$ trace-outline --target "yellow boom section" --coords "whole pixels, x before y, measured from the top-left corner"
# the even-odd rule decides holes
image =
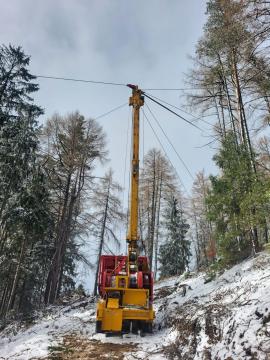
[[[129,229],[128,233],[127,238],[129,245],[128,249],[129,273],[134,271],[136,271],[138,253],[137,252],[138,228],[138,201],[139,179],[139,117],[140,107],[144,105],[144,97],[142,96],[142,92],[137,86],[133,85],[129,85],[132,89],[132,95],[129,100],[129,105],[133,107],[133,142],[132,146],[133,150],[132,157],[131,182],[130,214]]]
[[[138,226],[139,160],[139,123],[140,107],[144,105],[144,99],[143,92],[135,85],[128,85],[132,90],[132,95],[129,99],[129,105],[133,107],[132,126],[132,149],[131,182],[130,211],[129,225],[127,237],[128,247],[128,256],[118,261],[114,268],[111,266],[103,269],[101,276],[103,287],[101,291],[103,298],[99,300],[97,306],[96,331],[108,333],[113,332],[120,332],[125,333],[130,331],[135,332],[139,330],[145,332],[151,332],[152,328],[152,324],[155,314],[152,304],[153,277],[148,265],[146,256],[138,262]]]

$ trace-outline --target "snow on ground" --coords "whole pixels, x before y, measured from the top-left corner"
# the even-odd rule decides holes
[[[175,287],[173,292],[164,298],[161,307],[166,309],[159,312],[165,327],[172,328],[170,343],[164,350],[168,358],[189,359],[270,359],[270,258],[268,254],[263,253],[255,258],[246,261],[226,271],[214,281],[204,284],[204,275],[200,274],[195,277],[181,281]],[[190,287],[185,297],[181,296],[183,282]]]
[[[214,280],[205,284],[205,277],[204,273],[194,274],[190,278],[174,277],[158,282],[155,287],[155,300],[156,316],[154,334],[141,337],[132,334],[121,337],[106,337],[102,334],[95,334],[95,305],[92,298],[84,299],[65,306],[50,308],[38,318],[35,324],[28,327],[19,326],[14,323],[5,328],[0,334],[0,359],[4,360],[13,359],[26,360],[48,358],[53,359],[52,354],[56,352],[61,357],[57,359],[124,359],[128,360],[141,359],[155,360],[170,359],[200,360],[219,359],[225,360],[258,359],[266,360],[270,358],[270,255],[262,252],[260,255],[233,267]]]
[[[16,334],[15,324],[12,324],[5,329],[0,334],[0,359],[8,359],[29,360],[35,358],[42,358],[47,356],[49,348],[57,344],[58,338],[71,333],[76,333],[87,336],[92,336],[95,331],[95,313],[93,301],[87,304],[87,308],[83,309],[80,305],[80,300],[74,304],[66,306],[53,307],[47,310],[48,314],[37,319],[37,323],[27,328],[21,327]]]

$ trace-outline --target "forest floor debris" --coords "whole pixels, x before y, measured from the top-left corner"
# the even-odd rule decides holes
[[[147,360],[176,359],[193,360],[243,360],[249,359],[270,360],[270,254],[262,253],[256,257],[245,261],[228,270],[207,284],[204,283],[204,273],[195,274],[191,277],[174,277],[157,282],[155,288],[156,297],[155,302],[156,316],[154,333],[143,337],[131,334],[120,337],[106,337],[102,334],[95,334],[95,304],[92,297],[66,300],[62,305],[50,307],[34,319],[32,324],[14,321],[5,327],[0,333],[0,360],[28,360],[44,359],[48,360],[91,359],[92,354],[94,359]],[[186,292],[182,293],[184,284]]]

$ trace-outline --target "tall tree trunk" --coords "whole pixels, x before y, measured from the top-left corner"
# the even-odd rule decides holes
[[[93,292],[93,295],[96,296],[97,294],[98,277],[99,271],[100,259],[102,252],[104,241],[104,237],[106,225],[108,209],[109,200],[110,192],[110,183],[109,181],[108,188],[106,199],[104,212],[103,219],[101,227],[100,238],[99,249],[97,263],[95,276],[95,280]]]
[[[9,299],[7,307],[7,311],[9,311],[13,306],[15,299],[16,291],[20,273],[21,265],[22,263],[25,250],[26,240],[26,234],[22,243],[21,249],[18,261],[16,268],[14,277],[12,285],[11,293]]]
[[[8,279],[7,278],[6,282],[2,296],[1,300],[0,309],[0,315],[5,315],[6,311],[5,312],[6,306],[6,304],[8,300],[8,295],[10,288]]]
[[[220,137],[222,138],[224,137],[223,133],[224,135],[224,130],[222,126],[219,110],[216,97],[214,94],[214,101],[217,114],[218,122]]]
[[[223,100],[222,89],[220,86],[219,91],[219,103],[221,111],[222,126],[223,130],[223,137],[227,136],[226,135],[226,126],[225,122],[224,107]]]
[[[235,120],[233,112],[232,104],[231,103],[231,99],[228,86],[226,75],[225,73],[223,64],[221,58],[219,54],[217,54],[217,57],[221,68],[222,74],[223,84],[223,88],[225,92],[227,100],[228,110],[229,115],[232,127],[235,136],[236,146],[238,143],[238,138],[235,125]]]
[[[157,208],[157,220],[156,231],[155,250],[155,256],[154,269],[154,273],[155,281],[157,277],[157,273],[158,267],[157,269],[158,262],[158,258],[159,240],[159,235],[160,217],[161,200],[162,188],[162,171],[160,177],[159,191],[157,203],[158,203]]]
[[[235,93],[237,106],[238,120],[238,127],[240,135],[241,143],[247,146],[247,141],[245,128],[243,119],[243,115],[241,103],[242,103],[241,90],[240,86],[238,70],[236,60],[235,50],[233,48],[232,53],[231,59],[232,65],[232,82],[234,86]]]
[[[153,264],[153,260],[154,240],[155,229],[156,213],[156,165],[155,158],[154,156],[153,176],[152,190],[151,209],[151,221],[149,239],[150,244],[149,249],[149,258],[150,270],[152,271]]]
[[[55,243],[55,252],[53,256],[49,272],[48,274],[46,287],[44,295],[44,301],[46,305],[48,302],[53,303],[56,296],[56,290],[59,276],[61,256],[63,244],[63,236],[65,232],[67,224],[67,218],[66,220],[67,215],[68,205],[70,197],[71,173],[69,173],[66,184],[64,202],[61,216],[58,227],[57,236]]]

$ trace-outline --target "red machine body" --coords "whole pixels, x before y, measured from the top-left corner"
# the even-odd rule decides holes
[[[117,255],[101,255],[100,262],[98,278],[98,290],[101,297],[104,297],[106,294],[105,288],[111,288],[113,285],[114,276],[121,275],[126,275],[128,270],[127,256]],[[149,301],[151,305],[153,301],[153,285],[154,281],[153,277],[153,273],[149,271],[148,258],[145,256],[138,256],[137,288],[148,289],[149,291]],[[123,287],[127,286],[123,283]]]

